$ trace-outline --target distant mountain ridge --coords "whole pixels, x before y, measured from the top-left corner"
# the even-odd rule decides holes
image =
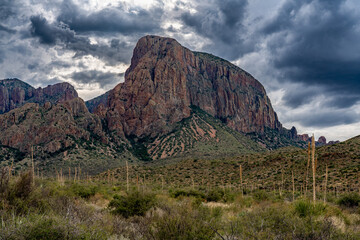
[[[107,104],[109,93],[110,91],[107,92],[99,96],[85,102],[87,107],[91,113],[94,113],[95,109],[100,105],[103,105],[105,107]]]
[[[69,83],[61,83],[37,89],[17,79],[0,80],[0,131],[4,134],[0,135],[0,144],[8,162],[12,153],[20,157],[24,153],[28,153],[33,145],[37,156],[41,157],[44,168],[51,166],[58,167],[81,163],[86,155],[86,161],[94,173],[97,168],[104,170],[106,166],[115,167],[125,159],[129,161],[190,158],[195,156],[201,158],[212,158],[226,156],[235,156],[239,154],[264,151],[286,146],[306,147],[306,142],[297,133],[295,128],[290,130],[283,128],[261,83],[245,71],[225,60],[206,53],[193,52],[182,46],[174,39],[155,36],[145,36],[138,41],[130,65],[125,75],[125,81],[106,93],[85,103],[78,95],[75,89]],[[106,159],[106,163],[100,164],[100,156]],[[48,159],[58,159],[53,162]]]
[[[14,78],[15,79],[8,79],[0,80],[0,114],[6,113],[11,110],[22,106],[27,103],[36,103],[43,104],[47,102],[54,104],[59,102],[63,102],[78,97],[77,93],[73,86],[65,82],[47,86],[48,87],[42,88],[34,88],[28,84],[18,79]]]

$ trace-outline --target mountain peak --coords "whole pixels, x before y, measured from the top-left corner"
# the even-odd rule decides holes
[[[36,89],[30,85],[16,78],[0,80],[0,114],[5,113],[15,108],[22,106],[27,103],[36,103],[43,104],[46,102],[55,103],[70,100],[78,97],[77,92],[71,84],[65,82],[47,86],[48,87],[42,88],[38,88]]]
[[[261,83],[238,67],[226,61],[208,54],[200,54],[192,51],[182,46],[174,39],[155,36],[145,36],[139,40],[134,50],[131,65],[125,75],[125,82],[119,85],[109,93],[108,106],[110,110],[107,115],[110,130],[123,132],[126,136],[133,135],[137,137],[155,137],[172,130],[175,123],[190,116],[191,106],[196,106],[213,116],[221,120],[232,129],[242,132],[262,132],[265,128],[280,129],[281,125]]]

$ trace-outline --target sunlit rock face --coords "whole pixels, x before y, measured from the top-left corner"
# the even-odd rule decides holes
[[[196,106],[222,121],[233,129],[242,132],[262,132],[266,128],[281,129],[281,125],[261,83],[243,70],[227,61],[209,54],[193,52],[182,46],[175,39],[152,36],[145,36],[139,40],[134,50],[130,66],[125,75],[125,82],[118,85],[109,93],[107,105],[108,110],[106,117],[109,129],[119,135],[142,137],[152,137],[169,132],[173,129],[174,124],[190,116],[191,106]]]

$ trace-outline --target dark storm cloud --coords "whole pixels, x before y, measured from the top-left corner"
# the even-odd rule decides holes
[[[350,95],[342,94],[344,95],[333,93],[335,94],[330,97],[328,97],[328,99],[324,104],[325,106],[335,108],[340,108],[345,109],[350,107],[358,103],[359,101],[359,96],[355,95]]]
[[[352,111],[348,110],[349,111],[330,111],[326,110],[324,111],[317,111],[313,112],[310,114],[300,114],[293,117],[296,117],[290,120],[295,121],[296,121],[301,123],[303,127],[328,127],[345,124],[351,124],[360,121],[360,116]]]
[[[32,36],[34,36],[39,37],[40,43],[51,45],[62,42],[67,43],[75,42],[80,40],[82,39],[79,39],[75,38],[75,32],[70,30],[70,29],[65,26],[57,25],[53,25],[49,24],[47,20],[44,18],[38,15],[39,16],[33,16],[30,18],[31,24],[31,32]]]
[[[281,81],[289,81],[301,83],[305,86],[318,85],[323,87],[323,94],[329,98],[328,103],[340,108],[349,107],[356,103],[360,100],[360,34],[359,30],[360,24],[360,17],[350,10],[345,8],[344,1],[339,0],[333,1],[320,0],[304,1],[288,0],[279,10],[276,16],[263,27],[262,34],[269,37],[268,48],[270,52],[270,58],[274,67],[283,73],[284,78],[278,79]],[[284,98],[289,106],[294,107],[301,105],[301,101],[306,101],[300,97],[301,93],[297,94],[288,93]],[[347,116],[343,116],[345,120]]]
[[[55,69],[69,68],[72,67],[72,64],[70,63],[58,60],[56,61],[50,62],[50,63],[45,65],[41,64],[38,62],[34,62],[27,65],[27,67],[30,71],[35,72],[41,72],[45,74],[49,74]]]
[[[155,7],[149,10],[138,8],[125,9],[125,4],[121,4],[116,7],[107,8],[94,12],[88,13],[81,9],[81,7],[76,5],[70,0],[65,0],[62,5],[61,13],[58,17],[58,21],[62,22],[68,25],[70,29],[74,30],[78,33],[83,32],[103,32],[127,34],[141,33],[141,34],[154,32],[160,30],[161,17],[163,13],[163,9],[160,7]]]
[[[40,16],[33,16],[30,18],[31,22],[31,32],[32,36],[39,38],[40,43],[48,45],[57,45],[61,46],[65,49],[75,51],[75,58],[80,57],[87,55],[91,55],[98,58],[105,60],[108,64],[113,65],[121,63],[128,63],[130,60],[130,55],[131,53],[128,44],[121,42],[116,39],[111,40],[110,45],[100,44],[91,44],[89,38],[85,36],[78,36],[74,31],[69,29],[68,26],[61,23],[56,22],[51,24],[44,18]]]
[[[319,90],[319,89],[310,88],[306,88],[305,86],[298,87],[300,86],[295,86],[297,87],[293,88],[288,87],[285,94],[282,99],[283,100],[288,104],[286,105],[292,108],[297,108],[301,106],[309,103],[316,97]],[[301,89],[301,91],[298,90]]]
[[[64,0],[61,5],[60,13],[55,22],[49,23],[46,19],[39,15],[31,17],[31,33],[33,37],[37,37],[42,44],[53,46],[61,46],[62,49],[74,51],[75,53],[74,57],[79,58],[86,55],[91,55],[105,61],[110,65],[116,65],[120,63],[128,64],[130,62],[133,45],[139,37],[149,33],[159,32],[163,10],[161,7],[155,7],[149,10],[146,10],[138,7],[134,8],[126,9],[124,4],[114,7],[109,7],[101,10],[89,12],[82,9],[81,6],[75,4],[70,0]],[[89,37],[94,36],[100,36],[108,38],[109,44],[99,44],[90,42]],[[129,35],[132,35],[130,43],[116,39],[110,39],[115,34],[121,34],[129,39]]]
[[[107,85],[111,84],[118,83],[120,78],[124,77],[124,73],[118,74],[117,73],[105,72],[95,70],[91,70],[89,71],[85,71],[75,72],[69,76],[78,83],[88,84],[95,83],[99,83],[101,87],[105,87]]]
[[[213,42],[204,48],[204,50],[210,50],[214,53],[232,60],[234,60],[246,53],[254,50],[255,42],[246,40],[247,30],[243,25],[247,12],[248,0],[231,0],[227,1],[215,0],[214,1],[202,2],[196,7],[196,13],[192,13],[189,11],[182,13],[180,19],[186,26],[194,30],[198,34],[211,40]]]
[[[333,109],[346,109],[353,106],[359,102],[359,96],[355,94],[351,95],[340,91],[330,90],[325,87],[321,86],[309,86],[296,84],[293,86],[287,86],[286,91],[282,99],[288,107],[295,109],[303,106],[303,105],[316,103],[320,107],[323,109],[329,109],[330,112]],[[318,99],[321,98],[321,100]]]

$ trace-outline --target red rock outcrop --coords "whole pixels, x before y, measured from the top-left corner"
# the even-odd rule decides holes
[[[106,142],[106,138],[102,130],[101,120],[97,116],[90,114],[83,100],[79,98],[73,98],[73,99],[53,105],[48,102],[42,107],[35,103],[28,103],[23,106],[6,113],[0,115],[0,130],[2,133],[0,136],[0,144],[18,149],[23,152],[28,151],[32,145],[41,145],[43,151],[52,153],[74,144],[74,139],[79,139],[90,140],[92,134],[97,136]]]
[[[317,142],[322,145],[326,145],[327,143],[327,141],[325,137],[324,136],[320,136]]]
[[[20,80],[16,79],[5,79],[0,81],[0,115],[18,107],[20,107],[27,103],[36,103],[43,104],[47,102],[56,103],[70,100],[79,96],[73,86],[67,83],[60,83],[48,86],[44,88],[40,88],[36,89],[24,82]]]
[[[303,135],[298,135],[299,139],[302,141],[308,142],[309,140],[310,139],[311,139],[308,134],[301,134]]]
[[[193,52],[182,46],[175,39],[153,36],[147,36],[140,39],[135,47],[130,66],[125,75],[125,82],[118,85],[109,93],[107,106],[108,110],[106,117],[109,129],[119,135],[143,137],[154,137],[172,130],[175,123],[190,116],[191,106],[195,106],[220,119],[230,127],[241,132],[263,132],[264,128],[281,129],[281,125],[261,83],[246,72],[227,61],[209,54]]]

